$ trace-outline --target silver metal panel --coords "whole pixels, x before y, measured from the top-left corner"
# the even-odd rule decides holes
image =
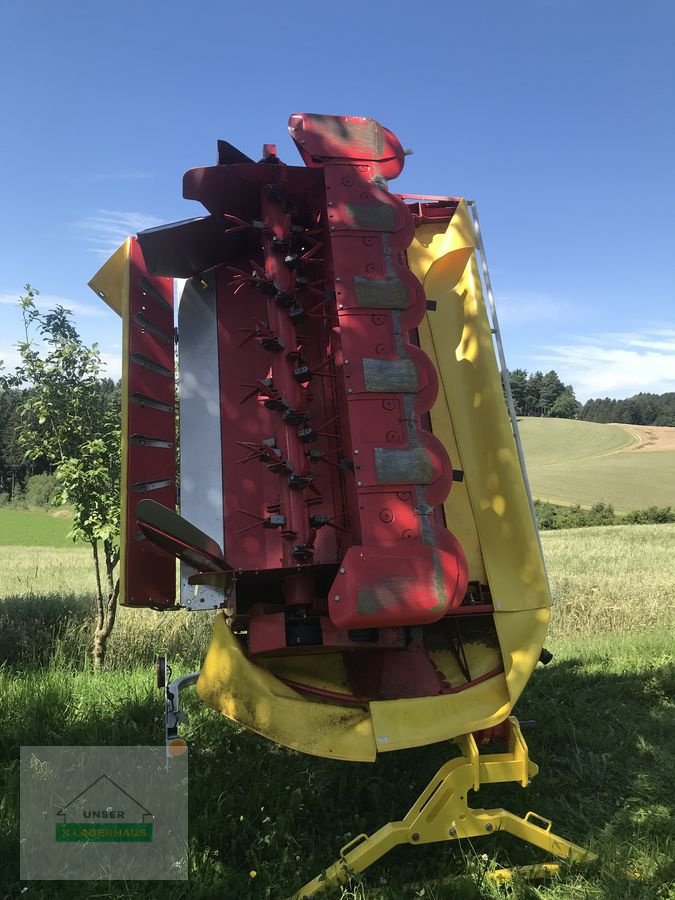
[[[374,448],[374,455],[375,466],[378,482],[382,484],[393,483],[426,485],[432,483],[434,475],[433,465],[428,453],[424,448],[409,450],[395,450],[383,448]]]
[[[390,360],[363,358],[364,386],[366,392],[417,393],[419,385],[419,376],[417,368],[411,359]]]
[[[180,408],[179,428],[180,438],[180,491],[179,506],[181,515],[216,541],[227,552],[223,545],[224,536],[220,397],[215,278],[211,272],[184,283],[178,309]],[[195,570],[181,562],[181,604],[190,606],[196,589],[186,581]]]

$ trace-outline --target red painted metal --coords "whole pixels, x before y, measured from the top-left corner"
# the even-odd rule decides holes
[[[347,553],[329,594],[329,610],[331,619],[338,628],[396,627],[434,623],[447,613],[456,594],[465,592],[459,544],[455,541],[452,553],[430,546],[415,546],[411,539],[393,546],[383,547],[352,547]]]
[[[324,168],[328,226],[339,325],[334,343],[345,454],[352,454],[355,479],[346,485],[356,546],[349,550],[330,594],[329,613],[336,626],[347,628],[411,625],[434,622],[463,601],[468,577],[464,552],[449,532],[439,525],[435,509],[444,501],[452,485],[452,464],[441,442],[423,427],[422,418],[434,402],[439,385],[431,360],[408,339],[426,312],[426,300],[422,287],[406,266],[405,252],[414,234],[414,220],[404,202],[387,191],[386,180],[399,174],[404,157],[396,138],[372,121],[298,114],[290,118],[290,130],[306,163]]]
[[[435,666],[419,642],[412,642],[406,650],[381,651],[362,657],[351,656],[346,658],[347,669],[350,686],[356,694],[367,697],[372,700],[385,700],[426,696],[434,696],[447,693],[452,693],[452,689]]]
[[[129,278],[128,373],[124,388],[127,392],[126,455],[126,519],[124,526],[125,555],[123,601],[125,605],[164,608],[175,603],[175,561],[173,557],[145,538],[137,525],[135,514],[136,504],[148,497],[175,511],[176,498],[173,279],[149,276],[138,241],[131,237]]]
[[[236,579],[236,626],[251,657],[341,651],[356,703],[364,699],[424,696],[461,690],[444,682],[424,648],[425,627],[443,618],[491,612],[490,604],[461,605],[467,590],[467,565],[461,546],[444,525],[443,504],[452,488],[453,466],[445,448],[431,432],[429,413],[439,391],[435,366],[418,345],[416,329],[427,311],[424,290],[407,266],[406,252],[418,223],[452,217],[457,202],[451,198],[425,198],[409,205],[388,190],[387,182],[401,172],[405,153],[393,134],[368,118],[292,115],[290,130],[307,167],[284,166],[274,144],[265,145],[259,164],[230,148],[215,166],[190,170],[184,177],[184,197],[200,201],[223,228],[222,263],[215,272],[222,459],[224,525],[221,545]],[[134,352],[164,360],[172,373],[173,360],[147,329],[135,336]],[[146,368],[144,389],[157,393],[169,378]],[[296,683],[298,690],[341,701],[344,695]],[[150,567],[148,577],[157,586],[158,557]],[[173,510],[172,495],[160,501]]]

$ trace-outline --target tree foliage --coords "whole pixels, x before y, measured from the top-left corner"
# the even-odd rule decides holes
[[[670,392],[659,395],[651,393],[640,393],[625,399],[600,398],[587,400],[582,409],[580,417],[585,420],[602,423],[607,423],[611,422],[642,425],[675,426],[675,393]]]
[[[569,506],[560,506],[545,501],[535,500],[534,505],[539,528],[543,530],[552,530],[609,525],[642,524],[659,524],[675,522],[675,513],[671,507],[660,507],[652,506],[645,509],[629,511],[623,514],[615,512],[611,503],[597,502],[589,509],[585,509],[578,505]]]
[[[109,380],[101,380],[101,356],[97,345],[85,345],[72,322],[70,312],[60,306],[43,314],[36,306],[37,291],[26,284],[26,293],[20,300],[26,338],[18,344],[21,363],[14,373],[3,378],[5,389],[19,392],[17,438],[26,460],[44,466],[56,475],[58,486],[57,500],[72,507],[74,514],[72,535],[75,540],[90,543],[96,576],[95,621],[93,657],[96,670],[103,665],[107,639],[114,625],[120,582],[115,573],[119,557],[120,464],[120,426],[119,393]]]
[[[562,418],[577,418],[581,407],[575,397],[572,385],[564,385],[556,372],[552,370],[545,374],[540,371],[530,374],[525,369],[515,369],[509,373],[512,394],[517,416],[548,416]]]

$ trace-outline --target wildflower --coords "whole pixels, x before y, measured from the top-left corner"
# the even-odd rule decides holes
[[[252,870],[249,872],[249,876],[252,880],[253,879],[258,876],[256,870]]]

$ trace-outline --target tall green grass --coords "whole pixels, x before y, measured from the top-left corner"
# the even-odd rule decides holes
[[[185,696],[189,720],[184,734],[190,746],[190,881],[185,884],[18,881],[18,754],[20,745],[92,745],[158,744],[163,738],[161,694],[155,689],[152,662],[157,651],[168,650],[177,674],[198,669],[210,635],[212,615],[121,610],[104,674],[94,680],[88,669],[92,584],[87,551],[26,550],[6,547],[0,549],[0,650],[6,661],[0,672],[0,696],[4,739],[0,748],[0,898],[84,898],[282,899],[336,858],[337,849],[362,831],[370,833],[390,819],[400,818],[452,749],[445,744],[382,756],[375,765],[358,765],[307,757],[271,744],[239,728],[200,704],[192,691]],[[527,791],[512,785],[483,787],[472,804],[504,807],[522,815],[530,809],[552,819],[558,833],[601,854],[599,863],[543,885],[514,884],[510,889],[493,887],[485,877],[489,868],[540,861],[544,855],[503,834],[437,847],[403,847],[390,854],[347,890],[324,895],[345,900],[451,900],[567,900],[675,900],[675,658],[675,563],[672,552],[675,525],[587,529],[542,535],[555,602],[548,645],[556,655],[552,664],[536,671],[515,712],[539,724],[527,737],[532,757],[542,768]]]
[[[618,634],[675,628],[675,524],[590,528],[542,533],[542,540],[554,602],[549,642],[565,636],[584,636],[609,633]],[[7,664],[44,666],[52,660],[67,668],[82,668],[88,666],[93,612],[93,577],[90,556],[85,547],[64,552],[46,548],[0,547],[0,656]],[[159,612],[121,608],[109,645],[108,668],[127,669],[150,664],[158,652],[166,652],[180,663],[198,668],[210,638],[214,613]]]
[[[105,673],[98,679],[52,667],[45,670],[0,674],[5,735],[0,754],[0,897],[83,898],[214,898],[283,898],[334,860],[338,848],[363,831],[369,833],[388,820],[400,818],[451,751],[447,744],[383,755],[374,766],[311,758],[273,745],[231,724],[186,694],[189,722],[184,733],[190,745],[190,880],[187,884],[18,882],[18,749],[20,745],[110,745],[162,742],[161,703],[150,669]],[[530,752],[542,770],[526,791],[514,785],[488,786],[473,799],[474,805],[505,807],[523,816],[530,808],[551,819],[559,833],[600,853],[599,864],[566,874],[563,881],[536,886],[515,885],[511,892],[493,887],[483,877],[490,868],[541,860],[543,854],[503,834],[441,847],[402,847],[374,866],[348,896],[402,900],[419,897],[470,900],[495,897],[586,900],[636,898],[668,900],[675,892],[675,826],[672,807],[675,756],[675,671],[672,643],[666,635],[656,634],[566,641],[552,664],[536,673],[516,711],[524,719],[536,719],[539,728],[527,734]]]
[[[571,636],[614,634],[629,634],[653,629],[665,631],[675,629],[675,525],[640,525],[636,526],[586,528],[543,533],[542,540],[553,598],[553,612],[549,639]]]

